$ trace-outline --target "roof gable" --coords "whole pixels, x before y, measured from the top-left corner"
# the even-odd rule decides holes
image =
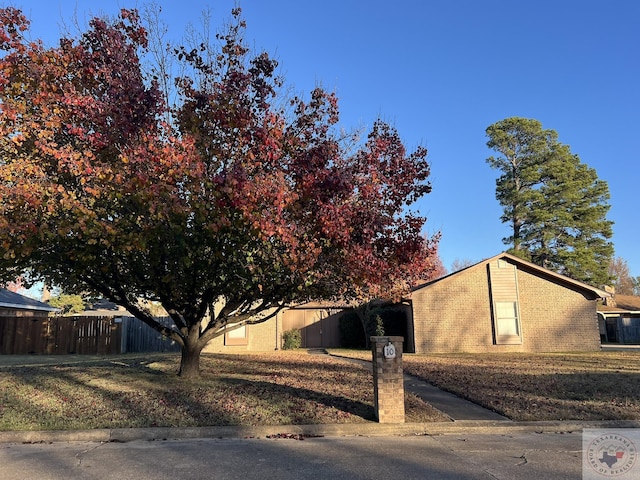
[[[529,272],[552,282],[583,293],[587,293],[597,298],[604,298],[612,296],[608,292],[591,286],[582,282],[574,280],[568,277],[549,270],[510,254],[503,252],[493,257],[489,258],[440,278],[415,287],[412,291],[416,291],[457,276],[462,275],[471,270],[484,267],[495,260],[502,259],[516,265],[518,269]]]
[[[46,303],[38,301],[8,290],[0,288],[0,307],[14,309],[45,311],[54,312],[58,310],[57,308],[53,307]]]

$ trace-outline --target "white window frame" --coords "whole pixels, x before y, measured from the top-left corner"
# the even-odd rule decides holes
[[[494,322],[495,344],[522,344],[522,332],[520,320],[519,306],[517,301],[496,301],[494,304]],[[506,323],[510,323],[509,328],[504,329]]]
[[[230,346],[244,346],[248,345],[248,328],[247,324],[237,328],[229,331],[225,333],[225,345]]]

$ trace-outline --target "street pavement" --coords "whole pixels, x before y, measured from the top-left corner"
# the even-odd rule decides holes
[[[16,443],[0,444],[0,480],[129,480],[198,480],[202,479],[229,480],[349,479],[353,480],[376,479],[482,480],[497,479],[581,479],[581,432],[514,432],[510,434],[481,433],[436,435],[320,437],[281,436],[277,438],[157,440],[136,440],[129,442],[71,442],[26,444]]]

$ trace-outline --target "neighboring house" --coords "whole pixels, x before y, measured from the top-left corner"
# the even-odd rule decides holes
[[[620,295],[615,294],[611,299],[607,299],[604,304],[598,306],[599,330],[602,343],[635,344],[640,344],[640,296]]]
[[[14,354],[41,353],[45,352],[46,334],[49,329],[50,314],[59,310],[47,304],[5,289],[0,289],[0,354]]]
[[[47,304],[5,289],[0,288],[0,317],[46,317],[50,314],[59,310]]]
[[[413,338],[407,338],[409,350],[418,353],[459,352],[540,352],[597,350],[601,348],[596,307],[597,300],[611,296],[607,292],[571,279],[506,253],[502,253],[457,272],[415,288],[410,298],[412,308]]]

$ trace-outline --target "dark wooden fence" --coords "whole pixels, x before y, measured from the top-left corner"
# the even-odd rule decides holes
[[[181,350],[180,346],[174,341],[166,337],[164,337],[158,332],[141,321],[134,317],[123,317],[121,325],[122,338],[121,345],[121,353],[140,352],[177,352]],[[172,320],[168,317],[160,317],[155,319],[165,326],[171,327],[173,324]]]
[[[63,354],[104,355],[135,352],[161,352],[180,351],[180,347],[174,342],[164,337],[147,325],[132,317],[4,317],[0,318],[0,354],[46,354],[50,355]]]
[[[0,322],[0,354],[95,354],[99,355],[120,353],[120,330],[112,317],[1,317]]]

